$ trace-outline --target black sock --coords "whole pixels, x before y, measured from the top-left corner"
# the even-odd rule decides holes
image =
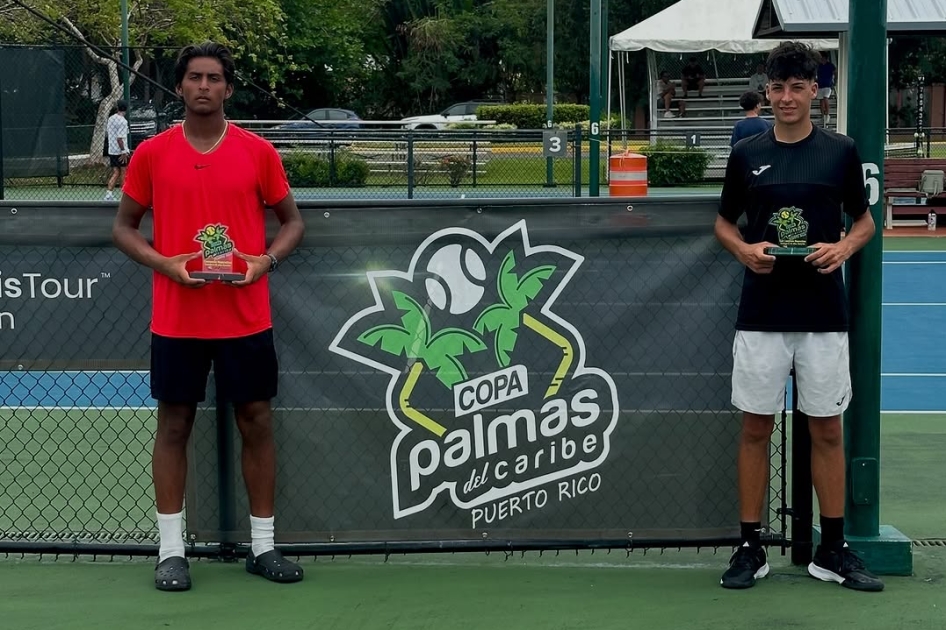
[[[744,542],[748,542],[751,546],[760,546],[761,522],[740,522],[741,530],[741,536]]]
[[[821,539],[822,545],[828,548],[840,547],[844,541],[844,517],[838,517],[832,518],[821,516],[820,518],[821,530]]]

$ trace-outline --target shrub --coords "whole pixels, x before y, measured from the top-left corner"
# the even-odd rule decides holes
[[[643,147],[639,152],[647,157],[648,181],[650,185],[659,187],[666,186],[675,186],[702,182],[712,157],[707,150],[695,147],[689,148],[680,143],[664,140],[659,140],[652,145]]]
[[[470,168],[471,164],[470,159],[465,156],[459,155],[454,155],[450,156],[445,156],[441,161],[441,165],[448,174],[451,186],[457,187]]]
[[[336,185],[343,187],[362,187],[366,185],[370,169],[368,163],[362,158],[349,155],[340,156],[336,154]]]
[[[613,117],[609,120],[602,118],[599,124],[599,130],[616,129],[621,129],[621,121],[619,116],[612,116]],[[590,120],[586,120],[560,126],[563,128],[571,130],[577,125],[581,128],[584,135],[590,132]]]
[[[290,185],[294,187],[300,187],[319,188],[332,186],[330,156],[326,154],[315,154],[300,152],[283,156],[283,162]],[[334,186],[347,187],[360,187],[366,184],[370,169],[367,163],[363,158],[349,154],[343,151],[335,151],[335,171]]]
[[[516,104],[514,105],[485,105],[478,107],[476,115],[479,120],[495,120],[497,125],[504,124],[514,125],[517,129],[538,129],[545,128],[546,118],[546,104]],[[590,107],[586,105],[570,104],[555,104],[553,108],[553,124],[576,123],[590,118]]]

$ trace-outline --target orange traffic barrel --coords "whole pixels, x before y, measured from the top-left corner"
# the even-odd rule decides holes
[[[609,163],[609,196],[646,196],[648,188],[647,167],[647,160],[646,156],[625,151],[627,152],[611,155]]]

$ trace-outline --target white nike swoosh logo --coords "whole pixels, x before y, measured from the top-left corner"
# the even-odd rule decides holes
[[[771,167],[770,165],[760,166],[757,170],[753,170],[752,173],[757,176],[761,174],[763,172]]]

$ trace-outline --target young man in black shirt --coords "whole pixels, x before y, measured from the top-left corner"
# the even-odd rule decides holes
[[[776,120],[774,128],[736,143],[729,159],[715,232],[722,245],[746,266],[733,347],[732,403],[744,413],[738,467],[742,544],[734,553],[720,583],[726,588],[748,588],[769,572],[766,554],[760,542],[761,517],[770,464],[768,450],[776,413],[782,409],[786,383],[793,365],[799,392],[798,409],[808,415],[812,444],[812,477],[819,503],[822,540],[808,569],[811,576],[857,590],[882,591],[883,583],[869,572],[844,539],[845,463],[841,417],[852,397],[847,336],[849,317],[841,265],[868,242],[875,230],[867,201],[861,161],[852,139],[812,125],[809,114],[818,89],[816,78],[819,57],[803,43],[785,42],[771,52],[766,65],[768,80],[767,93]],[[769,247],[811,248],[811,253],[795,256],[768,254]],[[842,211],[854,219],[849,233],[841,239]],[[736,225],[743,212],[748,220],[743,233]]]

